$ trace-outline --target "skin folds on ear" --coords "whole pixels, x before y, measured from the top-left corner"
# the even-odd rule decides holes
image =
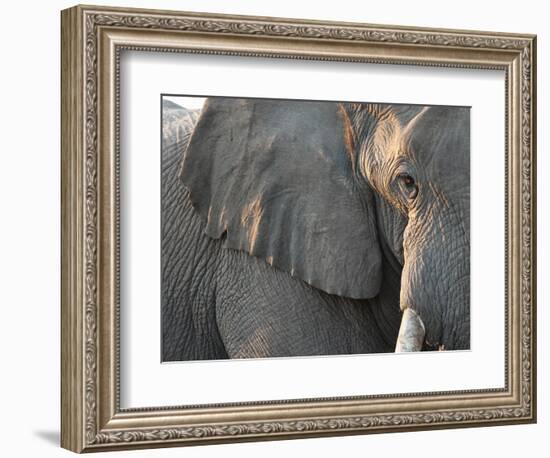
[[[205,233],[212,238],[224,238],[224,247],[245,251],[327,293],[354,298],[371,298],[378,293],[381,281],[381,255],[378,243],[373,197],[367,187],[358,187],[353,175],[351,158],[346,148],[344,123],[337,103],[215,98],[206,102],[187,149],[181,169],[181,179],[190,192],[191,201],[205,223]]]

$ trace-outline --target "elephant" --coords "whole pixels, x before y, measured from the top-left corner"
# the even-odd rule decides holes
[[[401,352],[427,350],[461,350],[470,348],[469,174],[470,116],[469,107],[426,106],[366,103],[208,97],[194,126],[189,124],[178,142],[162,150],[162,361],[176,361]]]

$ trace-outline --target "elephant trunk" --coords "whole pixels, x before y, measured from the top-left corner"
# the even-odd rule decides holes
[[[425,327],[419,315],[412,308],[406,308],[403,313],[402,319],[399,331],[395,352],[409,352],[420,351],[423,345],[425,334]]]

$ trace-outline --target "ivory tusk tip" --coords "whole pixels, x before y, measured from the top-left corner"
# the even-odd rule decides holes
[[[403,311],[403,315],[396,345],[395,352],[412,352],[421,351],[425,335],[425,327],[419,315],[412,309],[407,308]]]

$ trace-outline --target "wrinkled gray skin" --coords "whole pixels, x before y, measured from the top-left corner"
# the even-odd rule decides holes
[[[409,308],[421,318],[425,333],[423,349],[469,349],[469,112],[467,108],[425,107],[215,98],[207,101],[192,135],[163,150],[162,183],[162,360],[167,361],[228,358],[394,352],[403,309]]]

